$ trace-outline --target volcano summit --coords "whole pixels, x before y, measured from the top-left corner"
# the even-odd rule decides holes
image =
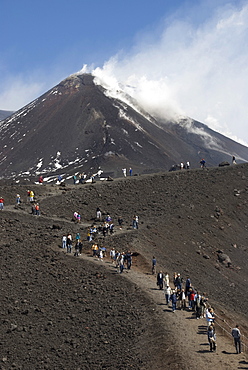
[[[151,173],[169,169],[172,164],[189,161],[193,167],[199,167],[199,161],[204,158],[208,166],[217,166],[220,162],[229,160],[233,154],[240,161],[248,161],[248,148],[210,129],[205,125],[188,118],[181,119],[178,123],[171,122],[155,118],[143,111],[131,97],[125,96],[125,100],[110,97],[107,90],[94,82],[94,77],[89,74],[76,74],[67,78],[43,95],[1,122],[0,129],[1,150],[0,155],[0,167],[1,177],[13,177],[42,174],[73,173],[77,171],[84,172],[90,175],[100,167],[104,172],[114,176],[120,175],[123,167],[132,167],[135,173]]]

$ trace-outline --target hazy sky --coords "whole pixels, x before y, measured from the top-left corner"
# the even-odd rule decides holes
[[[248,143],[248,130],[246,122],[248,114],[248,21],[248,5],[247,1],[205,0],[193,0],[189,1],[169,0],[49,0],[38,1],[30,0],[0,0],[1,17],[0,30],[0,110],[17,110],[42,94],[67,76],[80,70],[85,65],[103,80],[112,86],[122,87],[151,111],[167,116],[174,113],[186,115],[205,123],[210,127],[241,142]]]

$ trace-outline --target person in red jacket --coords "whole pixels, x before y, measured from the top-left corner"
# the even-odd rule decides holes
[[[0,210],[3,210],[4,208],[4,201],[3,197],[0,197]]]

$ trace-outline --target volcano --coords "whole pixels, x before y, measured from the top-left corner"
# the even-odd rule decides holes
[[[210,129],[205,125],[186,117],[176,123],[154,118],[142,109],[129,96],[125,101],[110,97],[102,86],[94,83],[94,77],[89,74],[76,74],[67,78],[44,94],[0,123],[0,138],[1,142],[0,163],[0,169],[1,177],[8,177],[30,176],[39,174],[54,175],[61,173],[73,174],[77,171],[92,174],[101,168],[105,174],[112,176],[120,176],[124,167],[132,167],[134,174],[151,173],[168,170],[172,165],[189,161],[192,167],[199,167],[200,159],[204,158],[208,166],[217,166],[220,162],[229,161],[234,155],[238,161],[244,162],[248,160],[248,148]]]

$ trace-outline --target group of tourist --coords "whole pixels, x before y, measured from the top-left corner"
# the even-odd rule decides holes
[[[128,270],[130,270],[132,265],[132,254],[130,250],[129,250],[125,252],[120,252],[114,248],[113,247],[110,251],[110,256],[112,263],[113,264],[114,264],[118,272],[119,271],[121,273],[123,272],[125,268]]]
[[[62,237],[62,249],[66,249],[67,251],[67,253],[72,253],[73,243],[73,238],[71,233],[67,233],[69,234],[64,234]],[[75,237],[74,254],[74,256],[78,257],[82,252],[83,245],[81,241],[80,233],[78,232]]]
[[[211,353],[212,352],[216,351],[215,316],[214,309],[210,306],[205,293],[201,293],[192,286],[190,277],[188,275],[184,285],[183,280],[180,274],[175,272],[173,278],[173,289],[170,285],[169,276],[167,272],[165,274],[160,270],[157,275],[157,285],[160,290],[164,289],[166,305],[169,305],[170,301],[173,314],[177,310],[187,310],[194,312],[197,319],[205,318],[207,325],[207,335]],[[231,334],[233,336],[235,345],[236,353],[241,353],[241,334],[238,324],[236,327],[232,329]],[[154,255],[152,261],[152,274],[156,274],[156,265],[157,261]]]
[[[126,168],[122,168],[122,172],[124,177],[128,176],[127,175],[127,169]],[[129,176],[132,176],[133,171],[131,167],[129,169]]]

